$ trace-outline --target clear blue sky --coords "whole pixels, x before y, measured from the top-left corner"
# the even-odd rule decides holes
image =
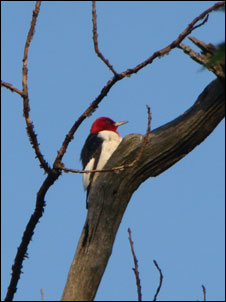
[[[109,262],[95,300],[125,301],[137,299],[136,284],[132,269],[133,263],[126,229],[131,228],[136,253],[139,263],[143,300],[152,300],[159,281],[159,275],[152,261],[156,259],[165,277],[158,301],[203,300],[201,284],[206,286],[208,300],[223,301],[225,289],[224,270],[224,220],[225,156],[224,139],[225,124],[223,120],[207,139],[179,162],[156,178],[151,178],[141,185],[132,198],[121,223]],[[42,5],[29,55],[28,68],[31,115],[42,153],[51,165],[66,134],[74,122],[99,93],[112,74],[94,52],[92,38],[91,2],[45,1]],[[146,103],[152,108],[152,130],[172,120],[192,106],[198,96],[215,77],[211,72],[204,70],[177,48],[170,54],[158,59],[137,74],[125,79],[114,86],[94,114],[80,126],[63,159],[64,164],[70,168],[81,168],[80,151],[93,121],[100,116],[108,116],[117,121],[128,120],[127,124],[120,129],[120,134],[124,136],[133,133],[145,133],[147,122]],[[28,251],[29,259],[25,260],[22,274],[15,297],[16,301],[41,300],[40,289],[44,288],[45,301],[52,301],[60,299],[86,216],[85,199],[81,174],[63,174],[46,195],[46,206],[44,215],[37,227]],[[119,72],[136,65],[175,39],[196,16],[216,2],[210,1],[156,1],[114,2],[97,2],[99,45],[102,52]],[[45,177],[29,143],[22,114],[22,100],[18,95],[2,88],[2,291],[4,298],[10,279],[11,267],[25,227],[34,209],[36,194]],[[2,79],[21,89],[21,69],[24,45],[35,1],[2,1]],[[192,35],[206,42],[219,43],[224,40],[224,12],[213,12],[204,26],[196,30]],[[187,38],[184,43],[191,44]]]

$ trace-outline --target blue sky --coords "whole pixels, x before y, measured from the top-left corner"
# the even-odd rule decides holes
[[[120,301],[137,300],[136,284],[132,269],[133,263],[126,229],[131,228],[136,253],[139,263],[143,300],[152,300],[159,282],[159,275],[153,264],[153,258],[157,261],[164,275],[163,284],[158,301],[203,300],[201,285],[205,284],[208,300],[224,301],[225,297],[224,229],[225,149],[224,144],[225,121],[222,121],[208,138],[183,159],[158,177],[149,179],[138,188],[132,198],[121,223],[108,265],[96,296],[97,301]],[[28,80],[31,114],[42,152],[51,165],[66,134],[74,122],[95,98],[112,75],[110,71],[95,54],[92,39],[91,2],[43,1],[35,32],[30,48],[28,66]],[[152,108],[152,130],[172,120],[192,106],[200,93],[216,76],[189,59],[181,50],[175,49],[170,54],[158,59],[137,74],[123,80],[114,86],[92,116],[80,126],[63,159],[65,167],[81,169],[80,152],[93,121],[100,116],[108,116],[117,121],[126,120],[130,121],[120,129],[120,135],[125,136],[132,133],[145,133],[147,124],[146,103]],[[63,174],[46,195],[47,204],[44,215],[37,227],[28,251],[30,257],[24,263],[22,274],[15,297],[16,301],[41,300],[40,289],[44,289],[45,301],[60,300],[67,276],[86,216],[85,195],[80,174]],[[216,2],[210,1],[160,1],[107,2],[97,2],[99,48],[118,72],[133,67],[175,39],[196,16]],[[10,280],[11,267],[25,227],[34,209],[36,194],[45,177],[29,143],[22,114],[22,100],[18,95],[2,88],[2,269],[2,297],[4,297]],[[2,1],[2,79],[21,89],[21,70],[24,46],[35,2],[13,1]],[[192,35],[206,42],[216,44],[224,41],[224,12],[213,12],[204,26],[196,30]],[[184,43],[191,45],[187,38]]]

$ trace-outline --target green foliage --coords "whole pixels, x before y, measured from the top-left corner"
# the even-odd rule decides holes
[[[214,54],[210,59],[206,65],[207,68],[214,66],[212,65],[220,64],[224,64],[225,60],[225,42],[223,42],[219,44],[216,48],[216,50]]]

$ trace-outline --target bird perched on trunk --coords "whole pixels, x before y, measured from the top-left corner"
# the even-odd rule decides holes
[[[104,166],[112,154],[116,149],[120,143],[122,139],[117,130],[118,126],[125,124],[128,121],[115,122],[111,119],[107,117],[101,117],[96,119],[92,125],[89,136],[86,140],[81,152],[81,159],[83,167],[83,170],[101,170]],[[84,188],[87,192],[86,204],[86,208],[88,208],[88,197],[91,186],[97,177],[97,173],[83,173],[83,184]]]

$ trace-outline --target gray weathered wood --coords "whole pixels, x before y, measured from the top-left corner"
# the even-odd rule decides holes
[[[111,253],[116,234],[124,213],[131,197],[140,184],[150,177],[155,177],[170,167],[190,152],[197,146],[211,133],[224,117],[225,113],[225,101],[224,86],[221,80],[216,79],[207,86],[193,106],[183,114],[169,123],[151,132],[149,136],[147,144],[141,157],[131,168],[127,168],[117,173],[113,172],[101,173],[90,191],[89,206],[87,217],[70,270],[62,298],[62,301],[89,301],[93,300],[104,272]],[[109,161],[105,168],[109,168],[133,161],[140,150],[143,140],[143,136],[138,134],[133,134],[124,138],[122,142]]]

